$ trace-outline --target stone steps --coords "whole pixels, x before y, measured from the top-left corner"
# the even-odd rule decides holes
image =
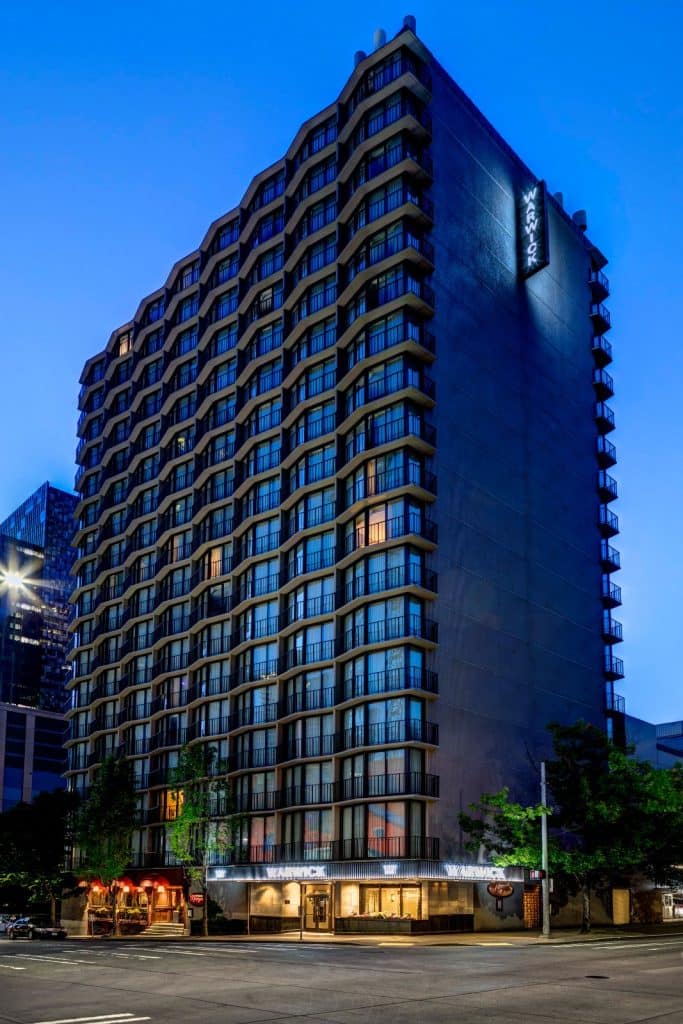
[[[185,933],[185,928],[183,924],[179,923],[172,923],[155,923],[147,927],[140,935],[152,938],[177,937],[182,937]]]

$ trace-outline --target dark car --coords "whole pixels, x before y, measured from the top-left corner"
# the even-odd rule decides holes
[[[13,939],[24,937],[31,939],[63,939],[67,938],[67,931],[59,924],[53,926],[47,918],[33,917],[25,917],[17,920],[8,926],[7,933],[8,938]]]

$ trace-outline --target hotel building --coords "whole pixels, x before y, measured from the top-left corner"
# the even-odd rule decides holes
[[[302,125],[282,159],[255,176],[238,205],[220,218],[84,368],[79,402],[77,580],[70,709],[69,786],[84,791],[105,755],[129,757],[141,806],[128,880],[161,884],[166,906],[184,904],[182,881],[168,848],[165,823],[176,811],[167,780],[182,744],[208,744],[216,751],[216,818],[233,804],[242,814],[234,849],[215,858],[210,891],[228,915],[253,929],[299,927],[353,931],[466,927],[495,919],[504,898],[522,914],[523,876],[467,863],[457,813],[483,792],[507,784],[519,798],[538,792],[531,759],[546,753],[549,720],[604,722],[622,667],[612,648],[622,635],[611,611],[618,603],[616,533],[613,429],[605,258],[586,235],[585,214],[569,215],[433,58],[409,17],[393,40],[378,33],[373,53],[358,53],[339,98]],[[502,898],[486,889],[496,879],[513,891]]]

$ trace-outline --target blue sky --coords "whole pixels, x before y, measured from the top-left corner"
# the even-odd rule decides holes
[[[69,489],[73,481],[77,382],[85,358],[102,348],[113,328],[133,314],[140,298],[163,282],[173,262],[198,244],[209,222],[237,203],[254,173],[281,156],[302,121],[336,97],[351,70],[354,50],[372,48],[373,29],[381,25],[393,36],[406,12],[416,14],[418,34],[551,191],[563,190],[568,209],[587,208],[590,235],[609,257],[616,396],[619,498],[623,607],[617,614],[624,624],[627,678],[620,686],[632,713],[658,721],[683,717],[678,650],[683,542],[679,523],[683,502],[681,388],[683,373],[681,270],[683,154],[683,4],[674,0],[547,4],[486,0],[477,4],[417,3],[404,7],[382,2],[347,0],[343,6],[262,2],[256,5],[121,2],[110,4],[33,2],[0,9],[0,283],[4,442],[0,450],[0,518],[45,479]]]

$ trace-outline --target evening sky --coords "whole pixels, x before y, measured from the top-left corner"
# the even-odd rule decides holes
[[[351,70],[354,50],[372,50],[373,29],[382,25],[392,37],[406,12],[414,13],[423,41],[539,177],[564,194],[567,208],[588,210],[589,234],[609,258],[616,397],[618,463],[621,571],[624,605],[616,614],[624,623],[627,680],[620,685],[631,713],[657,721],[683,718],[677,651],[681,597],[682,438],[681,260],[683,161],[683,2],[535,3],[486,0],[473,4],[415,2],[405,9],[390,2],[347,0],[343,4],[175,2],[35,3],[0,5],[0,276],[3,438],[0,454],[0,519],[46,479],[68,490],[72,483],[78,380],[85,359],[103,348],[113,328],[131,318],[141,298],[163,283],[172,264],[198,244],[210,222],[238,203],[253,174],[281,157],[302,122],[336,97]]]

